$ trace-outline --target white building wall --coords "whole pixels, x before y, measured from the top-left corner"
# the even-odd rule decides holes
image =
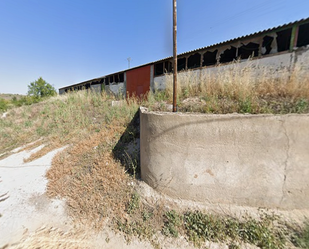
[[[101,93],[101,85],[99,84],[95,84],[97,85],[91,85],[91,90],[98,93]]]
[[[309,68],[309,48],[301,48],[293,52],[284,52],[274,55],[269,55],[258,59],[248,60],[243,60],[238,63],[231,63],[223,65],[218,66],[206,67],[199,69],[178,72],[178,84],[180,85],[184,83],[189,84],[199,83],[201,79],[204,79],[208,77],[216,77],[221,74],[225,73],[229,71],[234,74],[236,74],[244,70],[250,70],[252,77],[281,77],[284,73],[289,74],[289,71],[295,66],[299,67],[297,69],[304,73],[306,73]],[[172,74],[170,73],[154,77],[154,90],[161,90],[165,89],[167,84],[172,84]]]
[[[106,85],[106,90],[109,91],[115,95],[120,95],[125,96],[126,92],[125,87],[125,83],[123,82],[119,82],[121,83],[112,83],[107,86]]]
[[[61,95],[65,93],[65,90],[63,89],[59,89],[59,94]]]

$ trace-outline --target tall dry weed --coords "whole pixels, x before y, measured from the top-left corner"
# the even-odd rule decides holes
[[[119,162],[113,157],[112,150],[126,127],[114,122],[98,133],[88,137],[77,143],[73,146],[58,154],[53,160],[51,169],[47,173],[48,182],[47,193],[52,197],[58,196],[66,199],[69,209],[70,214],[76,219],[82,222],[98,227],[102,226],[106,218],[112,219],[114,216],[121,217],[125,214],[125,205],[129,200],[132,189],[130,183],[131,179]]]
[[[246,62],[234,62],[228,65],[221,65],[203,70],[190,70],[186,72],[178,72],[178,79],[177,94],[179,111],[193,111],[211,113],[225,113],[238,112],[261,113],[289,113],[293,112],[302,113],[309,111],[309,72],[306,68],[305,62],[296,62],[293,68],[281,67],[283,68],[275,68],[271,66],[266,66],[260,65],[258,60],[249,60]],[[166,97],[171,104],[173,96],[173,88],[172,75],[166,75],[166,87],[164,96],[160,90],[156,93]],[[205,101],[202,103],[197,103],[196,98]],[[190,102],[190,98],[195,100]]]

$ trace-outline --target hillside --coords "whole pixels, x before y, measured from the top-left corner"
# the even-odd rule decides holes
[[[0,119],[0,160],[10,155],[12,149],[36,141],[23,149],[28,150],[44,145],[41,149],[31,155],[25,162],[37,159],[55,149],[68,146],[52,160],[52,166],[47,173],[48,182],[47,193],[49,197],[62,198],[66,200],[68,213],[76,223],[77,229],[90,229],[101,232],[108,228],[120,234],[127,241],[138,238],[143,241],[148,241],[155,248],[172,248],[175,244],[190,248],[197,246],[216,248],[291,248],[295,247],[304,248],[308,245],[309,227],[303,223],[303,215],[271,210],[255,209],[244,207],[207,207],[181,200],[176,201],[160,195],[146,186],[139,178],[139,129],[138,108],[141,104],[152,110],[168,110],[171,100],[170,88],[148,95],[147,100],[130,99],[126,101],[104,94],[98,94],[91,92],[76,92],[52,98],[39,103],[10,109],[6,117]],[[304,113],[308,112],[308,86],[303,84],[301,89],[294,81],[288,85],[280,85],[277,80],[273,85],[269,83],[266,91],[265,85],[255,85],[259,88],[243,87],[240,95],[240,88],[232,84],[221,85],[217,88],[199,85],[195,87],[186,85],[179,89],[179,110],[212,113],[246,112],[255,113]],[[59,238],[70,239],[60,233]]]
[[[17,98],[15,99],[19,99],[25,96],[26,95],[16,94],[8,94],[0,93],[0,99],[11,100],[15,97]]]

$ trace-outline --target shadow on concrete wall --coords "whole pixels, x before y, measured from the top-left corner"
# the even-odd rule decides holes
[[[215,203],[286,209],[299,209],[308,208],[308,198],[309,194],[308,181],[309,172],[308,167],[309,156],[308,151],[309,146],[307,137],[309,133],[308,125],[309,119],[309,114],[267,115],[250,115],[236,114],[212,115],[160,113],[160,114],[141,109],[140,119],[141,133],[141,179],[158,191],[171,197],[214,204]]]
[[[128,173],[137,178],[140,178],[140,121],[140,115],[138,110],[117,143],[113,150],[113,154],[114,158],[118,159],[125,168]]]

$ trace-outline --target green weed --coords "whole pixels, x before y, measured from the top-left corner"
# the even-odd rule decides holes
[[[302,248],[309,248],[309,223],[307,222],[306,221],[304,228],[303,227],[300,231],[296,231],[292,234],[291,239],[292,243],[296,246]]]
[[[131,198],[128,203],[127,206],[127,212],[128,214],[132,214],[138,210],[140,205],[140,197],[137,193],[133,193],[131,196]]]
[[[184,216],[185,227],[189,238],[196,246],[207,240],[214,241],[214,242],[230,240],[235,241],[241,241],[247,243],[253,244],[262,248],[267,248],[272,249],[279,248],[283,248],[284,244],[284,240],[280,232],[276,231],[272,225],[273,220],[269,217],[262,217],[260,222],[250,217],[246,217],[244,221],[240,221],[235,219],[229,218],[225,219],[221,217],[212,215],[205,214],[199,211],[187,212]]]
[[[142,215],[143,221],[147,221],[153,217],[153,213],[146,210],[145,209],[142,213]]]
[[[8,108],[8,101],[7,101],[4,99],[0,98],[0,112],[5,112]]]
[[[164,215],[164,226],[162,230],[162,233],[167,236],[178,237],[178,232],[179,228],[182,224],[182,216],[178,214],[175,210],[173,210],[166,212]]]

